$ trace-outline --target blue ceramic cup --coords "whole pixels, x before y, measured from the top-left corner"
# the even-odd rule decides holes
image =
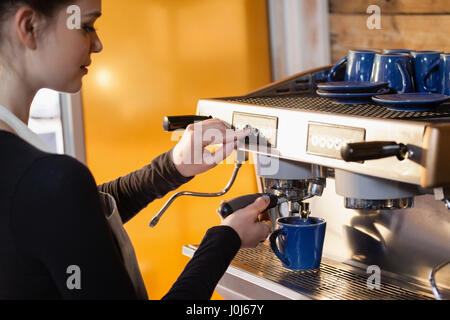
[[[345,76],[345,81],[367,82],[370,81],[373,63],[375,56],[375,54],[379,52],[375,50],[350,50],[347,56],[337,63],[330,71],[328,77],[328,81],[332,82],[336,72],[344,63],[347,63],[346,71]]]
[[[409,54],[415,50],[411,49],[384,49],[383,52],[385,54],[395,54],[402,53]]]
[[[417,92],[435,92],[435,93],[439,91],[439,72],[440,57],[441,51],[414,51],[410,54],[413,60],[415,80],[415,87]]]
[[[438,92],[442,94],[449,95],[450,95],[450,53],[440,54],[440,60],[438,76]]]
[[[383,52],[385,54],[408,54],[410,57],[409,72],[412,78],[414,79],[414,73],[413,62],[413,58],[411,57],[411,53],[416,50],[410,49],[384,49]],[[415,91],[415,85],[413,80],[413,87],[411,91]]]
[[[326,228],[326,220],[314,217],[310,217],[306,222],[299,217],[282,217],[277,220],[278,229],[273,232],[269,238],[271,247],[276,256],[280,259],[284,267],[294,270],[311,270],[319,268],[321,262],[322,252]]]
[[[372,74],[370,80],[372,82],[389,82],[389,87],[399,93],[413,92],[414,90],[413,78],[411,72],[412,68],[409,54],[398,54],[376,54],[373,66]]]

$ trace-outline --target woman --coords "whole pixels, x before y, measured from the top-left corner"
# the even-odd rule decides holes
[[[147,295],[131,244],[122,225],[134,216],[149,203],[216,165],[205,159],[195,165],[187,155],[195,154],[194,127],[189,126],[179,143],[170,151],[154,159],[150,165],[117,180],[98,186],[89,170],[73,158],[50,153],[40,139],[26,128],[31,102],[39,89],[48,88],[62,92],[75,93],[81,89],[82,81],[91,62],[91,54],[102,52],[102,44],[93,25],[101,13],[101,0],[4,0],[0,0],[0,11],[0,153],[0,299],[146,299]],[[209,299],[217,283],[240,247],[254,247],[268,236],[269,226],[258,221],[258,215],[268,207],[268,197],[262,197],[249,206],[228,217],[218,226],[208,230],[198,250],[164,299]],[[200,147],[202,154],[223,160],[232,152],[238,139],[245,137],[250,132],[238,131],[223,138],[223,148],[211,156],[204,148],[209,142],[204,140]],[[214,129],[225,134],[227,127],[220,120],[211,120],[201,123],[202,130]],[[72,8],[80,9],[81,25],[74,28],[77,11]]]

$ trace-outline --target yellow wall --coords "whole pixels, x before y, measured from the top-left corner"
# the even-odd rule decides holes
[[[98,184],[111,180],[140,168],[175,145],[170,133],[162,131],[162,120],[165,115],[195,114],[198,98],[241,95],[270,82],[270,76],[266,0],[107,0],[103,4],[103,16],[97,24],[99,34],[104,44],[104,51],[99,55],[94,55],[90,72],[84,82],[83,94],[86,132],[87,156],[88,165],[96,178]],[[224,197],[211,199],[195,198],[179,198],[166,213],[156,228],[151,229],[147,226],[151,218],[167,200],[171,194],[152,203],[136,217],[125,226],[134,244],[150,299],[159,299],[169,290],[189,259],[181,255],[181,249],[184,244],[199,243],[208,227],[219,224],[220,220],[215,212],[221,200],[257,191],[253,167],[245,164],[232,191]],[[232,174],[233,165],[222,164],[213,170],[197,177],[181,189],[205,192],[216,192],[222,190]],[[213,298],[221,298],[216,293]]]

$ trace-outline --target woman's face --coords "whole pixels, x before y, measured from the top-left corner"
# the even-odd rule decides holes
[[[94,23],[101,14],[101,0],[79,0],[74,2],[75,8],[71,5],[67,5],[60,9],[45,30],[42,36],[37,41],[37,49],[31,57],[31,66],[34,66],[35,79],[39,79],[40,87],[47,88],[63,92],[74,93],[78,92],[81,88],[82,84],[82,77],[88,73],[87,67],[91,64],[91,54],[100,52],[103,47],[94,27]],[[77,21],[81,22],[79,25]]]

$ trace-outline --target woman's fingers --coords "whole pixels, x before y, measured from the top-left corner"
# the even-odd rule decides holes
[[[245,138],[247,136],[251,133],[251,129],[235,130],[231,129],[226,123],[218,119],[210,119],[202,122],[198,124],[194,125],[194,130],[202,130],[201,134],[202,136],[202,147],[212,144],[224,144]],[[199,134],[199,132],[196,133]]]
[[[266,210],[270,203],[270,198],[267,196],[262,196],[258,198],[252,203],[253,204],[248,205],[249,212],[253,214],[256,221],[259,214],[263,213]]]
[[[250,134],[250,130],[243,130],[235,131],[229,127],[226,123],[218,119],[211,119],[204,121],[189,125],[186,129],[181,139],[175,147],[173,151],[173,160],[176,167],[183,176],[192,176],[210,170],[230,156],[233,151],[237,146],[237,141]],[[220,145],[221,147],[214,152],[210,152],[205,147],[210,145]]]
[[[265,211],[271,200],[267,197],[260,197],[253,203],[244,208],[238,210],[223,220],[221,225],[227,225],[233,228],[238,234],[241,240],[241,246],[244,248],[256,247],[260,242],[265,240],[270,233],[271,227],[269,223],[265,222],[258,222],[258,215]]]

